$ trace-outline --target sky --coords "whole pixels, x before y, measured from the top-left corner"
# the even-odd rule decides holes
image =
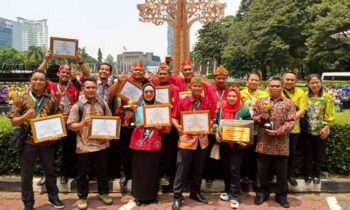
[[[104,58],[110,53],[116,60],[116,55],[123,53],[123,45],[129,51],[135,51],[152,52],[163,60],[167,52],[167,24],[157,26],[151,23],[139,22],[139,13],[135,5],[146,2],[143,0],[58,0],[54,1],[44,0],[0,0],[0,17],[12,20],[17,20],[16,16],[34,20],[47,19],[49,36],[72,38],[79,39],[79,47],[86,47],[87,53],[96,58],[98,49],[100,47]],[[220,2],[226,3],[225,15],[234,15],[238,9],[241,0],[220,0]],[[196,40],[196,32],[201,28],[201,24],[197,23],[192,26],[190,35],[191,43],[191,50]]]

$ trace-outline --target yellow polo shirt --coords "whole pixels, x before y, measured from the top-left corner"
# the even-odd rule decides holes
[[[240,91],[241,97],[241,102],[244,107],[250,110],[252,110],[254,106],[258,99],[269,97],[269,95],[267,91],[258,89],[254,92],[251,92],[247,89],[249,88],[244,88],[244,89]]]

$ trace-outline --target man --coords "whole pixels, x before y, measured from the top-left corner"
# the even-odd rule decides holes
[[[257,158],[257,194],[254,202],[256,205],[260,205],[268,199],[270,195],[270,185],[271,171],[276,174],[277,182],[277,187],[275,196],[275,200],[284,208],[289,208],[289,204],[287,198],[288,188],[287,173],[287,169],[289,150],[289,134],[294,127],[295,123],[295,106],[291,100],[282,96],[283,84],[283,80],[279,77],[274,76],[268,80],[269,98],[265,99],[259,99],[256,103],[253,110],[253,119],[260,126],[256,148]],[[272,126],[268,127],[268,121]]]
[[[74,132],[77,132],[77,139],[76,150],[78,162],[77,173],[77,188],[79,200],[77,204],[79,209],[87,209],[88,207],[87,199],[89,190],[87,175],[90,164],[95,162],[97,178],[99,198],[104,204],[111,205],[113,202],[112,198],[108,196],[109,190],[107,172],[107,166],[109,142],[108,139],[102,140],[88,139],[88,130],[92,120],[91,119],[90,115],[97,115],[102,116],[104,115],[111,116],[111,112],[106,101],[98,101],[97,96],[97,83],[95,79],[91,78],[86,78],[83,84],[83,90],[82,88],[83,95],[79,102],[73,105],[67,122],[68,128]],[[82,105],[82,110],[80,110]]]
[[[77,102],[79,98],[79,94],[80,90],[77,89],[75,85],[71,81],[71,70],[72,68],[68,65],[60,65],[57,75],[59,80],[57,84],[51,81],[48,81],[48,92],[54,96],[60,104],[66,122],[71,108],[73,104]],[[63,138],[61,142],[62,146],[62,155],[61,176],[60,183],[65,185],[68,181],[68,177],[75,177],[76,173],[76,157],[75,150],[76,144],[75,140],[77,135],[71,131],[67,131],[67,136]],[[83,75],[86,79],[90,74],[90,71],[82,59],[78,50],[76,60],[80,66],[82,70]],[[48,50],[43,61],[39,67],[39,69],[46,71],[48,63],[52,58],[52,51]]]
[[[178,87],[181,92],[188,91],[190,90],[190,83],[193,76],[194,78],[194,70],[192,62],[188,60],[187,60],[182,63],[182,67],[181,72],[183,76],[183,77],[176,76],[172,76],[171,79],[172,83],[173,83]]]
[[[228,71],[222,66],[220,66],[215,69],[213,73],[215,84],[208,87],[208,95],[210,96],[213,108],[213,110],[215,110],[226,100],[228,92],[229,87],[226,86],[226,82],[228,77]],[[204,177],[206,178],[206,182],[207,184],[211,184],[213,180],[223,173],[222,168],[219,161],[214,159],[210,158],[210,152],[208,152],[204,172]],[[216,141],[215,136],[211,134],[209,136],[209,142],[208,151],[212,151],[211,150],[214,145]],[[224,196],[223,200],[229,200],[228,196]]]
[[[304,115],[307,108],[307,104],[306,100],[303,96],[305,92],[300,88],[296,87],[297,76],[295,72],[289,70],[284,73],[283,78],[284,82],[283,93],[284,97],[291,99],[295,105],[297,110],[296,115],[296,123],[294,128],[289,136],[289,146],[288,169],[288,179],[289,183],[293,186],[297,186],[298,184],[295,178],[295,158],[296,150],[300,132],[300,118]]]
[[[117,115],[121,117],[121,121],[122,125],[119,143],[120,143],[120,162],[121,160],[120,169],[120,176],[121,174],[120,183],[124,188],[127,184],[127,180],[131,178],[131,151],[129,147],[130,143],[131,136],[133,132],[134,128],[133,124],[129,123],[130,119],[134,119],[134,112],[128,109],[123,109],[129,102],[125,100],[122,100],[120,105],[117,110]],[[140,62],[135,62],[132,66],[131,75],[128,79],[125,74],[120,74],[118,77],[118,82],[111,87],[109,92],[109,96],[112,97],[116,96],[118,92],[126,80],[126,78],[137,84],[141,87],[149,81],[145,77],[145,72],[144,65]]]
[[[180,113],[183,111],[187,111],[210,110],[210,120],[213,120],[215,116],[214,110],[212,110],[212,106],[209,98],[203,97],[202,94],[205,79],[201,76],[196,76],[191,79],[190,85],[191,91],[191,95],[187,96],[179,101],[172,113],[172,123],[179,132],[179,136],[177,159],[177,165],[173,189],[174,193],[174,201],[172,207],[173,210],[177,210],[181,208],[183,197],[182,193],[186,184],[188,179],[191,181],[190,194],[190,198],[202,203],[207,204],[208,200],[200,194],[200,189],[204,165],[207,153],[208,141],[208,133],[192,135],[183,134],[183,130],[180,119]]]
[[[33,183],[33,170],[37,157],[39,157],[42,166],[45,173],[46,180],[45,184],[49,199],[49,203],[53,205],[56,208],[65,208],[58,196],[58,189],[56,183],[56,179],[54,163],[55,159],[55,145],[54,141],[50,141],[38,143],[34,143],[32,134],[30,131],[30,119],[40,116],[39,117],[56,114],[60,112],[58,104],[54,97],[50,97],[45,90],[45,87],[47,83],[45,71],[34,70],[31,75],[30,82],[31,89],[16,99],[8,115],[13,126],[18,126],[26,128],[26,137],[24,140],[24,144],[20,153],[21,182],[22,198],[24,205],[24,210],[32,210],[34,205],[34,195],[32,181]],[[51,140],[58,140],[54,138]]]
[[[163,183],[168,182],[169,184],[164,184],[163,188],[163,192],[166,191],[172,190],[173,183],[175,174],[176,164],[177,143],[178,137],[178,133],[175,127],[171,125],[171,128],[167,128],[167,130],[163,132],[162,136],[163,142],[162,141],[161,163],[161,167],[163,178],[162,177]],[[170,71],[169,66],[165,63],[160,63],[157,74],[157,80],[151,82],[156,86],[169,86],[170,90],[170,101],[173,110],[179,100],[179,88],[170,82]],[[165,186],[172,187],[170,189]],[[166,178],[170,179],[167,181]]]

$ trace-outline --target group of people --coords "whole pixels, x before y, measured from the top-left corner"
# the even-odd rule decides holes
[[[137,205],[147,204],[157,202],[160,178],[164,174],[168,174],[174,197],[172,209],[176,210],[182,208],[184,197],[182,192],[189,189],[191,199],[207,205],[208,201],[201,193],[201,183],[206,162],[213,145],[219,143],[221,160],[224,173],[225,191],[220,195],[220,199],[229,201],[231,207],[237,209],[240,204],[241,187],[240,180],[244,175],[255,181],[256,189],[255,205],[260,205],[270,197],[270,181],[274,175],[277,179],[277,187],[274,200],[287,209],[288,180],[295,187],[297,183],[294,172],[295,152],[300,132],[300,119],[306,122],[306,127],[301,129],[306,130],[305,145],[305,182],[319,184],[320,180],[321,164],[331,123],[335,119],[334,102],[331,96],[322,89],[322,82],[319,76],[315,74],[310,75],[308,81],[308,92],[296,87],[297,74],[293,72],[285,72],[283,77],[273,76],[268,81],[268,90],[259,89],[261,79],[259,73],[248,73],[247,78],[247,87],[242,90],[227,86],[228,71],[222,65],[214,70],[214,85],[201,75],[196,75],[191,61],[184,61],[181,67],[182,76],[171,75],[168,63],[160,63],[156,77],[146,79],[144,65],[138,61],[133,64],[131,75],[119,75],[116,83],[109,79],[113,67],[107,63],[100,64],[97,79],[90,77],[90,71],[78,54],[76,60],[82,70],[83,76],[78,80],[72,76],[72,68],[68,65],[61,65],[57,73],[59,79],[58,84],[48,80],[45,73],[48,63],[52,58],[52,52],[48,51],[43,62],[30,78],[30,90],[16,99],[8,115],[14,126],[28,126],[31,118],[63,113],[68,131],[68,135],[59,141],[62,145],[61,183],[66,184],[69,177],[76,177],[78,200],[77,205],[79,209],[88,209],[89,174],[94,172],[98,185],[98,197],[105,205],[113,204],[113,198],[109,196],[109,172],[120,168],[120,185],[125,186],[130,178],[132,179],[132,194]],[[26,210],[33,209],[34,197],[32,185],[33,167],[38,156],[46,178],[45,183],[50,203],[57,208],[64,208],[63,202],[59,199],[54,164],[57,138],[41,143],[34,143],[32,133],[28,131],[20,156],[22,188],[22,200]],[[171,127],[157,126],[149,128],[144,126],[143,106],[161,103],[156,100],[156,86],[169,86],[171,98]],[[231,142],[222,138],[219,126],[221,119],[230,120],[255,120],[254,139],[253,143]],[[103,139],[88,139],[88,133],[92,115],[117,116],[121,117],[121,131],[119,140]],[[188,134],[183,131],[181,113],[185,111],[202,111],[209,111],[211,131],[206,133]],[[126,79],[142,87],[142,97],[136,106],[117,96]],[[120,164],[115,164],[116,156],[120,157]],[[182,97],[182,93],[190,91],[189,95]],[[270,108],[266,109],[266,103],[270,104]],[[272,126],[266,127],[267,121]]]

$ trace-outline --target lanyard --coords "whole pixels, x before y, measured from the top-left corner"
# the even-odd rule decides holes
[[[219,98],[219,102],[221,102],[226,90],[227,89],[223,89],[222,93],[221,94],[220,96],[217,89],[216,92],[216,93],[218,100]]]
[[[58,82],[57,84],[57,88],[59,92],[59,93],[61,96],[65,95],[68,88],[70,84],[70,82],[68,82],[68,83],[63,92],[62,94],[61,90],[61,86]]]
[[[199,108],[201,104],[201,101],[200,100],[196,100],[192,102],[192,106],[195,112],[196,111],[199,109]]]
[[[35,110],[38,114],[40,108],[42,107],[42,104],[44,100],[45,96],[42,96],[42,97],[39,102],[38,99],[33,95],[32,91],[29,91],[29,93],[32,99],[35,104]]]

